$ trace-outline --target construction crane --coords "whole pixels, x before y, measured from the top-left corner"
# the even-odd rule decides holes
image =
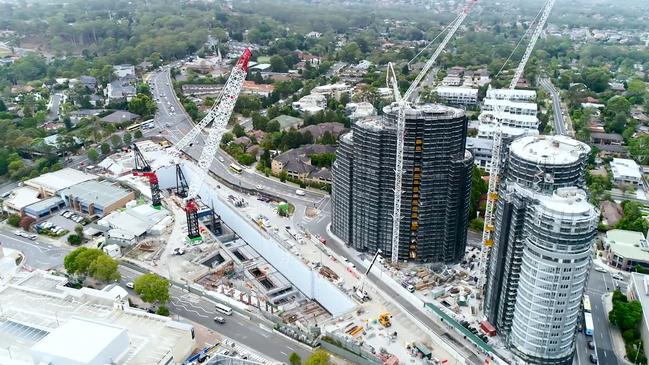
[[[144,157],[142,153],[139,149],[136,144],[132,144],[132,149],[134,153],[134,167],[132,171],[133,176],[140,176],[145,177],[148,179],[151,191],[152,204],[155,209],[160,209],[161,205],[161,195],[159,186],[159,182],[156,174],[151,167]]]
[[[492,156],[490,162],[490,171],[484,221],[480,259],[479,264],[478,286],[482,291],[485,283],[488,258],[490,250],[493,245],[493,237],[495,229],[495,209],[498,199],[498,182],[500,171],[500,166],[502,159],[502,121],[503,117],[501,104],[494,107],[494,112],[491,117],[496,125],[495,131],[493,137]],[[520,78],[523,74],[526,65],[547,21],[556,0],[548,0],[544,6],[528,45],[509,85],[509,90],[514,90]],[[512,94],[505,95],[505,100],[511,100]]]
[[[382,250],[378,249],[370,263],[367,268],[364,274],[361,278],[360,282],[358,286],[353,287],[354,292],[352,293],[362,302],[372,300],[364,289],[364,285],[370,272],[378,257],[382,254]]]
[[[394,199],[392,222],[391,262],[395,264],[398,262],[399,254],[399,232],[401,217],[401,206],[403,163],[405,128],[405,117],[406,107],[410,104],[409,100],[418,87],[421,82],[455,33],[468,15],[473,6],[478,0],[470,0],[457,17],[451,22],[450,26],[446,28],[448,32],[445,37],[405,93],[402,96],[399,91],[396,78],[392,64],[388,64],[388,69],[387,82],[392,85],[395,101],[393,104],[397,109],[397,142],[395,172]]]
[[[210,131],[198,162],[199,172],[192,180],[186,195],[185,211],[187,220],[188,238],[193,240],[200,239],[200,235],[198,217],[198,206],[196,199],[200,188],[218,151],[222,135],[226,132],[226,127],[247,74],[249,61],[252,54],[250,50],[246,49],[238,60],[222,90],[221,96],[217,106],[212,108],[208,114],[210,119],[205,122],[206,117],[196,126],[180,141],[184,143],[176,145],[179,151],[196,138],[201,129],[211,121],[213,126]],[[194,136],[190,138],[188,136],[196,131]]]

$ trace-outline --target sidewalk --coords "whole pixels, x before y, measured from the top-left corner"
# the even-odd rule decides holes
[[[614,353],[622,364],[628,365],[632,365],[632,363],[626,359],[626,353],[625,344],[621,334],[618,328],[614,326],[609,323],[609,332]],[[606,313],[609,313],[612,309],[613,306],[612,301],[612,294],[606,294],[603,298],[603,303]],[[608,322],[608,317],[606,319]]]

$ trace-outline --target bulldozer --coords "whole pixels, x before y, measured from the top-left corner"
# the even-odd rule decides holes
[[[380,324],[387,328],[391,326],[391,323],[390,318],[392,317],[390,313],[388,312],[384,312],[379,315],[378,320]]]

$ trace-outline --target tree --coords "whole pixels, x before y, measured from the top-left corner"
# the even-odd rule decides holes
[[[156,105],[154,101],[147,95],[139,93],[131,99],[128,103],[128,108],[129,112],[143,116],[150,116],[154,114],[156,110]]]
[[[138,129],[134,133],[134,137],[135,139],[139,139],[143,137],[142,131]]]
[[[330,355],[325,351],[321,349],[317,349],[319,350],[314,351],[304,363],[304,365],[329,365],[330,363]]]
[[[221,143],[222,145],[226,145],[234,140],[234,136],[231,132],[227,132],[223,134],[221,138]]]
[[[122,144],[122,138],[117,134],[112,134],[110,140],[112,145],[115,150],[117,150]]]
[[[12,214],[8,217],[7,222],[8,224],[14,227],[19,227],[20,221],[21,219],[20,215],[16,214]]]
[[[473,219],[480,208],[481,198],[483,194],[487,193],[488,189],[488,184],[482,179],[483,171],[478,167],[474,165],[472,172],[472,181],[470,197],[470,213],[469,217]]]
[[[131,143],[132,139],[132,135],[128,132],[126,132],[123,136],[123,140],[126,145],[129,145]]]
[[[30,227],[35,221],[35,219],[29,216],[23,216],[20,220],[19,226],[26,231],[28,231]]]
[[[70,234],[67,239],[68,243],[75,246],[78,245],[80,245],[82,242],[82,238],[79,236],[75,234]]]
[[[638,162],[643,165],[649,164],[649,135],[642,135],[636,137],[629,140],[629,151]]]
[[[87,152],[87,155],[90,161],[95,162],[99,159],[99,155],[98,151],[94,148],[90,148]]]
[[[118,262],[112,258],[105,254],[104,255],[98,256],[91,264],[89,268],[89,274],[94,278],[98,280],[106,282],[117,281],[122,277],[118,270]]]
[[[105,155],[109,153],[110,151],[110,145],[107,143],[102,143],[100,146],[100,150],[102,155]]]
[[[6,105],[2,99],[0,99],[0,112],[6,112],[7,110],[7,109]]]
[[[105,254],[101,249],[81,247],[69,253],[64,259],[64,266],[67,272],[72,275],[87,275],[92,264],[97,258]]]
[[[235,124],[232,131],[237,138],[245,136],[245,131],[243,127],[239,124]]]
[[[292,352],[289,357],[289,363],[292,365],[301,365],[301,357],[296,352]]]
[[[649,223],[643,216],[639,204],[635,202],[629,201],[623,201],[622,206],[624,214],[622,218],[617,224],[616,228],[646,233],[649,228]]]
[[[615,115],[620,114],[629,115],[631,107],[631,103],[623,96],[616,96],[608,100],[606,107],[606,112]]]
[[[169,316],[170,312],[168,308],[166,306],[162,305],[161,305],[156,312],[156,314],[163,316]]]
[[[134,281],[134,290],[140,296],[142,300],[148,303],[166,303],[169,299],[169,284],[168,280],[152,273],[148,273],[140,276]]]
[[[599,93],[605,91],[608,86],[608,82],[610,78],[610,74],[605,69],[601,68],[586,68],[582,73],[582,78],[585,85],[590,89],[595,92]]]
[[[76,225],[74,230],[76,234],[82,238],[83,238],[84,234],[83,233],[83,225],[79,224],[77,225]]]
[[[641,264],[636,264],[636,266],[634,268],[635,272],[642,274],[646,274],[647,271],[644,266],[640,265]]]
[[[271,70],[274,72],[278,72],[282,73],[288,71],[288,67],[283,57],[282,57],[278,55],[273,55],[270,59]]]

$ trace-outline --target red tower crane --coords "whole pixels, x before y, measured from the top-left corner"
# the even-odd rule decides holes
[[[151,193],[152,204],[154,208],[159,209],[161,206],[161,195],[158,178],[154,171],[146,160],[136,144],[133,144],[132,147],[134,154],[134,167],[132,171],[133,176],[140,176],[147,177],[150,185]]]

